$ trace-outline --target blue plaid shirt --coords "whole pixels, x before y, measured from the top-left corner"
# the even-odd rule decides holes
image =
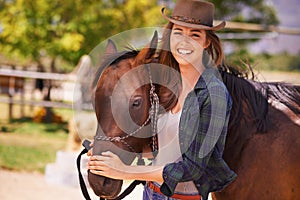
[[[231,170],[222,158],[230,113],[232,105],[232,99],[224,84],[216,75],[216,70],[210,68],[205,70],[201,75],[193,90],[187,96],[185,100],[179,125],[179,136],[180,148],[183,160],[176,163],[171,163],[166,165],[163,170],[163,176],[164,182],[160,188],[161,192],[168,196],[173,194],[178,182],[193,181],[200,194],[204,200],[208,198],[209,192],[218,191],[224,188],[235,179],[237,175]]]

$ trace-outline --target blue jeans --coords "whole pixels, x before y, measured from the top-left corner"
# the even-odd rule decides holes
[[[145,184],[143,194],[143,200],[177,200],[179,199],[172,198],[156,192],[150,188],[149,188],[147,184]]]
[[[161,194],[154,191],[150,188],[149,188],[147,184],[145,184],[143,194],[143,200],[177,200],[173,198],[171,198]]]

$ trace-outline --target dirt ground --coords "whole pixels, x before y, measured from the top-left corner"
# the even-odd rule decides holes
[[[69,186],[57,185],[47,183],[43,174],[36,173],[18,172],[14,172],[0,169],[0,200],[15,200],[19,199],[26,200],[84,200],[84,198],[79,187],[73,187]],[[127,200],[137,200],[141,199],[142,195],[142,186],[138,186],[130,195],[125,198]],[[90,195],[93,200],[100,200],[90,191]]]

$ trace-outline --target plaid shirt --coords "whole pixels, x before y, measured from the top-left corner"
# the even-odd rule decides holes
[[[235,179],[237,175],[231,170],[222,158],[227,130],[230,112],[232,104],[232,100],[224,84],[215,74],[216,70],[210,69],[206,69],[201,75],[193,91],[188,94],[185,100],[179,125],[179,136],[180,148],[183,160],[176,163],[171,163],[166,165],[163,170],[163,176],[164,182],[160,188],[161,192],[168,196],[172,195],[178,182],[193,181],[196,187],[204,200],[208,198],[209,192],[218,191],[224,188]]]

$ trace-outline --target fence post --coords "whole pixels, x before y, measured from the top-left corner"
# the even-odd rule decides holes
[[[15,92],[15,77],[9,76],[8,79],[8,88],[9,104],[9,122],[11,122],[13,117],[13,96]]]

